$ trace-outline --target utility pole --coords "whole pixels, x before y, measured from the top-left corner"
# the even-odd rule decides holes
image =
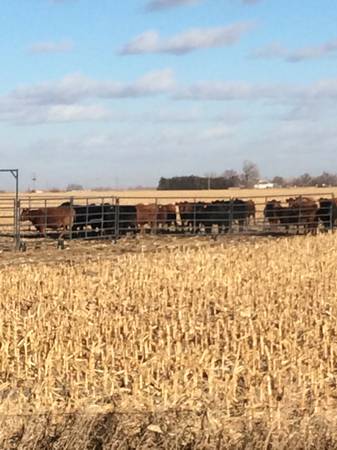
[[[36,182],[37,180],[35,172],[32,177],[33,188],[33,192],[37,191],[36,190]]]

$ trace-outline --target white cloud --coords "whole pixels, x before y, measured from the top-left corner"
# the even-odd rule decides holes
[[[192,29],[181,33],[169,38],[161,38],[158,32],[154,31],[146,31],[132,40],[123,47],[120,53],[123,55],[151,53],[169,53],[177,55],[185,54],[200,49],[229,46],[239,41],[242,36],[253,28],[252,22],[240,22],[225,27],[221,27],[198,29]]]
[[[256,101],[267,100],[288,101],[292,102],[298,100],[323,100],[327,101],[331,100],[335,101],[337,97],[337,79],[329,79],[315,82],[307,85],[274,83],[266,84],[257,84],[237,81],[203,82],[197,83],[181,89],[176,95],[177,99],[199,100],[222,101]]]
[[[14,101],[18,101],[30,104],[39,104],[43,105],[52,104],[72,104],[86,99],[95,98],[100,98],[104,99],[149,96],[172,92],[175,86],[175,82],[174,75],[171,69],[164,69],[149,73],[131,83],[125,83],[114,81],[99,81],[93,80],[80,74],[70,75],[58,81],[41,83],[37,85],[20,87],[10,92],[9,97]]]
[[[200,3],[201,0],[150,0],[145,7],[146,11],[154,11],[168,9],[181,6],[187,5],[191,5],[195,4]]]
[[[77,1],[79,0],[49,0],[50,3],[55,4],[70,3],[72,3]]]
[[[3,99],[0,103],[0,121],[9,122],[16,125],[34,125],[58,123],[69,123],[91,121],[100,121],[107,120],[112,118],[112,114],[106,107],[99,105],[34,105],[24,104],[20,102],[9,102]]]
[[[278,43],[273,43],[265,47],[255,50],[252,54],[253,57],[259,59],[280,59],[291,63],[295,63],[307,60],[319,59],[328,57],[329,56],[335,56],[337,53],[337,38],[316,46],[310,46],[297,49],[293,50],[289,50]]]
[[[216,140],[223,140],[233,135],[233,129],[230,128],[225,126],[220,126],[216,127],[208,128],[201,132],[200,137],[200,139],[205,141]]]
[[[64,53],[69,52],[74,49],[74,44],[70,41],[62,41],[58,42],[47,41],[43,42],[36,42],[29,47],[28,50],[31,53]]]
[[[90,120],[100,121],[107,120],[135,122],[162,123],[176,123],[185,124],[200,121],[231,125],[241,122],[247,118],[230,110],[224,113],[209,113],[198,107],[185,107],[180,111],[176,107],[179,103],[172,104],[172,108],[158,109],[154,112],[148,112],[146,120],[139,114],[126,111],[112,112],[107,102],[114,99],[151,97],[164,94],[166,100],[205,101],[227,102],[234,101],[245,102],[245,108],[257,102],[262,102],[265,107],[273,108],[274,116],[281,115],[295,117],[298,111],[322,108],[331,114],[331,105],[337,101],[337,78],[318,81],[310,84],[272,83],[254,83],[242,81],[206,81],[184,86],[177,83],[171,69],[165,69],[148,73],[132,82],[104,81],[92,79],[81,75],[71,75],[57,81],[51,81],[35,85],[19,87],[0,98],[0,120],[18,124],[28,124],[83,121]],[[284,111],[284,107],[291,109],[287,115]]]
[[[149,0],[146,5],[145,8],[146,11],[157,11],[169,9],[182,6],[188,6],[206,2],[203,0]],[[239,0],[242,4],[249,5],[253,5],[258,3],[263,0]],[[63,1],[61,0],[53,0],[56,1]]]
[[[17,88],[0,98],[0,120],[20,125],[27,125],[49,123],[86,121],[121,120],[124,114],[112,114],[105,105],[87,104],[93,99],[98,99],[103,101],[118,98],[134,98],[146,96],[155,96],[161,94],[171,94],[175,89],[176,85],[173,72],[169,69],[165,69],[148,73],[133,82],[125,83],[114,81],[102,81],[94,80],[78,74],[67,76],[60,80],[47,82],[29,86],[22,86]],[[128,114],[129,120],[138,120],[137,116],[133,118]]]
[[[64,53],[72,51],[74,47],[74,44],[70,41],[64,41],[58,42],[46,41],[44,42],[38,42],[31,45],[28,49],[30,53],[36,53],[34,54],[45,53]]]

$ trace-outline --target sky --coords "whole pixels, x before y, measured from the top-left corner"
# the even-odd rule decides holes
[[[62,188],[73,182],[88,187],[115,187],[156,186],[161,176],[220,174],[229,169],[240,171],[245,160],[256,162],[264,179],[279,175],[290,177],[307,172],[318,174],[325,170],[337,173],[337,2],[333,0],[157,0],[11,0],[2,3],[0,51],[1,60],[0,81],[0,168],[19,168],[21,189],[31,188],[34,175],[37,188]],[[10,175],[1,174],[0,189],[9,189],[13,183]]]

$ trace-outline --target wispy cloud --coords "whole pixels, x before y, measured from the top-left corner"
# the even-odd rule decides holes
[[[49,3],[56,4],[68,3],[72,3],[77,1],[79,0],[49,0]]]
[[[201,2],[203,0],[151,0],[146,4],[145,9],[147,11],[155,11],[173,8],[176,7],[187,5],[191,5],[196,4]]]
[[[318,59],[325,58],[331,56],[335,56],[337,53],[337,39],[331,40],[319,45],[305,47],[293,50],[290,50],[278,43],[272,43],[272,44],[254,51],[251,56],[258,59],[280,59],[290,63],[295,63],[308,60]]]
[[[73,42],[69,41],[54,42],[50,41],[46,41],[44,42],[37,42],[32,44],[27,50],[31,53],[37,54],[54,53],[64,53],[72,51],[74,49],[74,45]]]
[[[19,87],[0,97],[0,120],[18,124],[30,124],[85,121],[120,120],[123,116],[126,121],[144,121],[143,117],[127,112],[111,113],[108,101],[114,99],[151,97],[161,95],[170,100],[233,102],[243,102],[246,109],[249,104],[261,102],[267,107],[290,108],[290,112],[307,109],[330,111],[337,99],[337,78],[318,81],[310,84],[290,83],[255,83],[243,81],[204,81],[184,86],[177,83],[173,72],[169,68],[159,71],[151,72],[132,82],[127,83],[92,79],[79,74],[71,75],[57,81]],[[173,109],[158,109],[155,114],[148,113],[147,121],[158,124],[167,122],[184,124],[203,120],[229,124],[233,125],[243,120],[240,115],[225,114],[206,118],[198,107],[190,107],[184,111],[178,111],[175,106]],[[294,120],[291,113],[288,120]]]
[[[25,125],[38,125],[45,124],[68,123],[92,121],[104,121],[112,118],[111,112],[103,106],[99,105],[29,105],[18,102],[9,104],[5,101],[0,101],[0,121],[7,122],[20,126]]]
[[[123,47],[120,52],[123,55],[154,53],[168,53],[176,55],[181,55],[195,51],[200,49],[229,46],[234,44],[240,40],[243,35],[251,30],[255,25],[251,22],[242,22],[223,27],[196,29],[192,29],[168,38],[161,38],[158,32],[154,31],[148,31],[143,33],[132,40]]]
[[[154,11],[158,11],[184,6],[189,6],[205,2],[205,0],[149,0],[145,6],[145,11],[150,12]],[[249,5],[253,5],[258,3],[263,0],[239,0],[242,4]],[[56,1],[63,1],[61,0],[53,0]]]
[[[165,93],[171,93],[176,84],[174,78],[174,74],[171,69],[164,69],[145,74],[144,76],[130,83],[126,83],[115,81],[99,81],[91,79],[80,74],[70,75],[58,81],[51,82],[47,82],[31,86],[22,86],[12,91],[9,95],[14,101],[20,101],[31,104],[41,104],[45,105],[50,104],[72,104],[82,100],[93,98],[100,98],[104,99],[117,98],[132,98],[157,95]]]
[[[305,85],[280,83],[254,83],[239,81],[199,82],[180,89],[175,96],[177,99],[211,101],[265,101],[265,100],[285,102],[293,102],[298,100],[305,101],[336,101],[337,97],[337,79],[328,79]]]

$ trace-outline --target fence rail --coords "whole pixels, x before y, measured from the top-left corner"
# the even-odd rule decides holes
[[[171,196],[138,198],[130,196],[119,197],[111,196],[77,197],[44,197],[22,196],[18,199],[11,197],[2,197],[0,205],[0,238],[12,239],[18,249],[23,239],[46,237],[52,238],[83,239],[101,239],[116,238],[129,234],[141,233],[172,234],[207,234],[214,235],[230,233],[235,234],[284,233],[306,233],[333,228],[337,217],[337,202],[332,193],[324,193],[324,200],[319,198],[316,193],[289,199],[286,194],[271,197],[267,195],[247,196],[241,198],[189,196],[175,197]]]

